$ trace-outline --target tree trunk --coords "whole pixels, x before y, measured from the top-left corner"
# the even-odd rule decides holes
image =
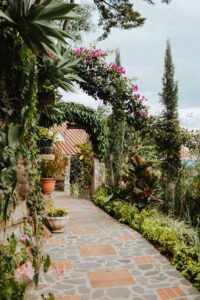
[[[63,25],[63,29],[66,33],[68,30],[69,23],[70,21],[69,20],[65,20]],[[75,0],[70,0],[71,5],[72,4],[75,3]]]

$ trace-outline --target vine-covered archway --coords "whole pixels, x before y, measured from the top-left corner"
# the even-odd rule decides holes
[[[71,102],[61,102],[54,106],[50,105],[46,105],[46,111],[43,111],[40,116],[40,125],[43,126],[50,127],[56,123],[59,125],[66,121],[70,123],[74,123],[78,124],[82,128],[86,130],[90,137],[90,139],[93,145],[93,150],[96,157],[102,160],[104,159],[106,150],[106,135],[104,126],[100,120],[95,110],[89,107],[87,107],[82,104],[75,103]]]

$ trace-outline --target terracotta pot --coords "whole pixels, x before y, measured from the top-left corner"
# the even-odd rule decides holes
[[[56,233],[60,233],[64,232],[64,229],[67,223],[68,219],[68,215],[62,217],[61,216],[57,217],[51,217],[47,216],[46,218],[46,222],[47,224],[50,228],[52,232]]]
[[[51,194],[55,189],[55,185],[56,179],[54,178],[42,178],[40,179],[42,187],[42,192],[45,194]]]

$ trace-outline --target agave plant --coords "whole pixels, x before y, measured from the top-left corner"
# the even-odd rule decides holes
[[[53,0],[47,0],[44,2],[40,2],[37,0],[8,0],[8,5],[5,11],[0,9],[0,18],[3,18],[5,24],[7,22],[11,25],[16,29],[17,29],[28,47],[33,51],[37,48],[40,52],[46,53],[46,50],[49,49],[57,53],[55,45],[55,39],[66,43],[65,38],[73,38],[67,33],[60,29],[56,25],[55,20],[65,20],[76,19],[74,14],[71,12],[76,5],[77,4],[62,3],[52,4],[50,7],[49,5]]]
[[[70,48],[66,49],[62,48],[64,49],[60,49],[60,53],[61,53],[59,57],[55,56],[53,53],[49,52],[50,56],[46,60],[42,58],[40,67],[39,76],[39,89],[41,88],[53,86],[55,88],[54,89],[59,87],[66,91],[69,91],[74,92],[73,83],[72,81],[84,81],[77,75],[77,71],[75,69],[76,64],[78,63],[80,59],[75,58],[71,54]]]

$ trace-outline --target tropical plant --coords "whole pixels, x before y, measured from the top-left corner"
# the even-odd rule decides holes
[[[68,33],[58,28],[53,21],[62,19],[66,19],[70,20],[76,18],[71,12],[76,5],[77,4],[61,3],[55,3],[49,7],[49,4],[53,1],[51,0],[39,2],[36,0],[8,0],[8,5],[5,10],[0,10],[0,18],[3,18],[3,22],[5,26],[10,25],[19,32],[27,46],[33,51],[38,50],[46,54],[48,49],[52,50],[53,52],[57,53],[57,49],[54,40],[55,38],[60,41],[66,43],[65,38],[72,38]]]
[[[59,87],[66,91],[74,92],[74,89],[72,81],[82,81],[82,79],[77,75],[77,71],[75,69],[76,64],[78,63],[80,59],[75,58],[71,53],[70,47],[69,49],[60,48],[60,57],[56,56],[52,52],[48,51],[49,56],[39,56],[39,72],[38,76],[39,92],[45,92],[53,89],[54,90]]]
[[[139,209],[143,208],[151,202],[162,203],[162,201],[158,199],[157,195],[158,191],[158,176],[153,172],[149,169],[153,163],[148,161],[143,161],[141,157],[137,154],[130,154],[127,160],[127,164],[124,167],[121,174],[122,181],[119,182],[119,186],[121,187],[120,191],[128,201],[136,204]]]

